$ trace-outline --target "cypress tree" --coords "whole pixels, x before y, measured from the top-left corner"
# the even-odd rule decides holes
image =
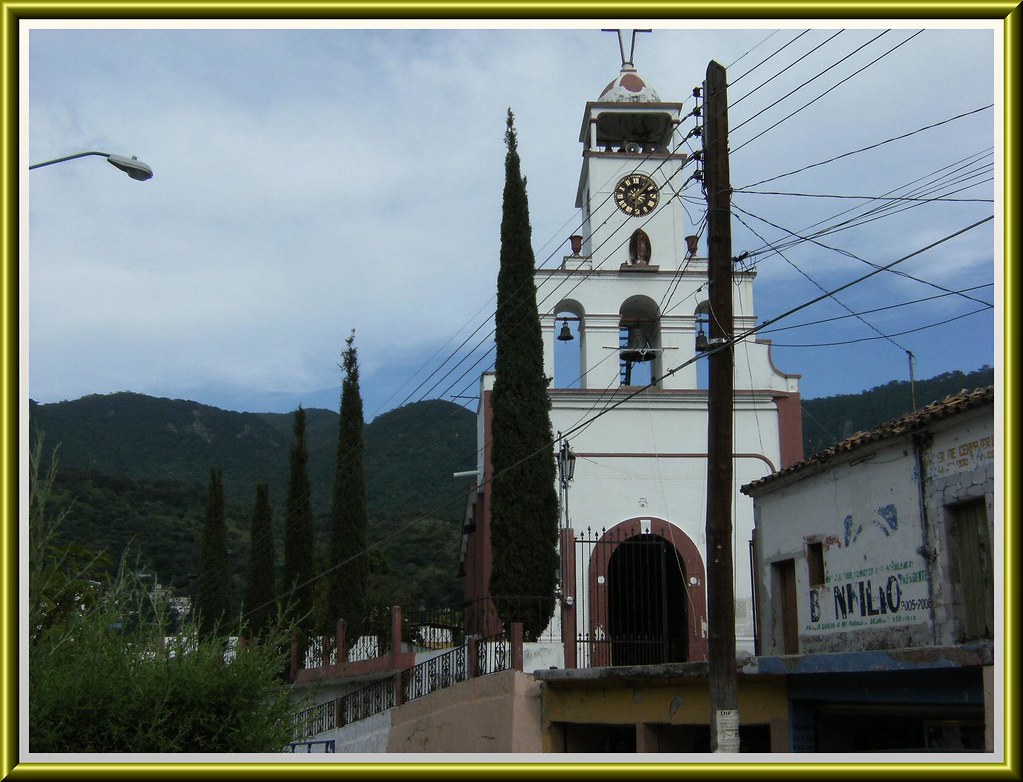
[[[336,467],[333,485],[328,604],[334,617],[345,620],[348,627],[348,638],[353,642],[363,630],[368,576],[368,559],[366,553],[367,512],[365,495],[363,407],[359,386],[359,372],[353,331],[347,340],[341,367],[344,373],[342,386]],[[324,632],[331,632],[333,628],[324,628]]]
[[[303,634],[308,634],[312,629],[314,556],[311,493],[307,465],[309,456],[305,440],[305,411],[300,406],[294,415],[294,442],[291,447],[290,474],[285,523],[285,541],[282,586],[281,592],[288,616],[298,627]]]
[[[497,288],[495,381],[492,393],[492,465],[491,524],[492,570],[489,587],[504,621],[522,621],[528,637],[538,637],[553,615],[557,566],[558,502],[555,485],[555,466],[547,380],[544,374],[542,334],[536,305],[535,262],[532,247],[525,178],[521,174],[513,114],[509,108],[507,119],[505,174],[499,275]],[[529,596],[529,601],[500,599]]]
[[[272,520],[273,511],[269,496],[268,482],[259,482],[256,487],[256,495],[250,531],[250,555],[244,607],[250,638],[255,639],[262,637],[271,625],[276,604],[274,586],[274,550]]]
[[[229,609],[229,582],[226,522],[222,470],[218,468],[211,468],[206,502],[196,605],[199,632],[205,637],[210,637],[227,618]]]

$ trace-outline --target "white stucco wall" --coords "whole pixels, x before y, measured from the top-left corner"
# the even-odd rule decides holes
[[[568,438],[577,458],[574,478],[568,490],[568,522],[579,538],[593,536],[627,519],[649,517],[667,520],[690,537],[706,562],[707,421],[705,395],[699,393],[639,395]],[[735,443],[733,511],[733,562],[737,644],[740,651],[753,652],[752,578],[749,551],[753,525],[752,500],[738,491],[738,486],[771,473],[779,461],[778,414],[767,395],[737,403],[735,419]],[[560,390],[554,393],[551,417],[555,431],[567,431],[583,417],[593,414],[594,399],[584,393]],[[588,580],[586,562],[577,562],[577,584],[573,593],[578,599]],[[585,613],[579,613],[579,632],[590,632]],[[690,587],[706,590],[705,583]]]
[[[800,652],[917,646],[954,642],[953,582],[957,577],[943,532],[947,507],[975,498],[986,498],[989,523],[993,523],[994,453],[990,407],[935,424],[921,440],[920,462],[924,465],[925,486],[921,492],[921,474],[915,443],[908,435],[861,446],[828,462],[822,469],[756,492],[756,520],[764,654],[782,654],[783,597],[776,567],[788,559],[795,562],[797,621]],[[816,587],[809,584],[808,546],[820,542],[824,551],[824,584]]]

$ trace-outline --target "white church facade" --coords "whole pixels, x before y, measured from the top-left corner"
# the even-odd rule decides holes
[[[705,360],[700,348],[709,328],[708,263],[699,255],[700,229],[687,224],[681,190],[701,164],[683,151],[686,128],[701,122],[679,102],[663,102],[636,70],[623,48],[621,72],[595,101],[586,103],[580,135],[584,153],[577,198],[581,224],[560,267],[536,269],[535,276],[556,453],[574,456],[573,477],[561,473],[561,567],[554,630],[563,636],[566,668],[707,660],[707,585],[706,542],[708,406]],[[735,343],[733,547],[736,639],[739,653],[754,653],[755,606],[750,545],[753,528],[753,502],[738,489],[803,458],[798,376],[778,372],[771,361],[770,344],[750,337]],[[468,599],[486,597],[489,578],[489,394],[494,377],[482,377],[478,415],[478,488],[467,510],[462,563]],[[742,333],[756,325],[753,294],[755,271],[734,268],[732,335]]]

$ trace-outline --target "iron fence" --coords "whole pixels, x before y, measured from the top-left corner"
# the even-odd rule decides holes
[[[423,696],[435,690],[445,688],[469,678],[469,671],[467,661],[466,645],[461,645],[439,655],[419,663],[412,668],[401,671],[401,684],[403,701],[407,702]]]
[[[656,664],[688,660],[688,618],[690,610],[686,588],[684,568],[672,544],[657,535],[628,533],[615,536],[589,529],[586,537],[576,540],[576,561],[585,565],[577,570],[576,595],[577,607],[576,664],[579,668],[592,667]]]
[[[374,682],[339,698],[301,712],[295,717],[296,737],[309,737],[365,718],[397,706],[396,683],[403,703],[468,679],[509,669],[511,659],[511,644],[505,623],[501,619],[492,600],[484,599],[403,615],[401,641],[414,647],[447,650],[396,674]],[[321,664],[335,664],[337,653],[333,638],[312,638],[305,653],[306,667],[316,667]],[[356,655],[386,653],[390,648],[389,639],[378,636],[364,636],[349,652],[349,662]],[[544,598],[508,598],[501,604],[543,610]],[[560,641],[548,628],[539,640]],[[489,632],[469,632],[469,627]]]
[[[394,707],[395,703],[394,681],[391,676],[354,691],[340,698],[340,725],[346,725]]]
[[[329,637],[316,636],[309,639],[305,646],[304,654],[302,658],[302,667],[308,669],[336,665],[337,661],[337,649],[333,638]]]
[[[332,700],[303,710],[294,716],[294,734],[296,738],[310,737],[334,728],[336,724],[336,701]]]
[[[325,740],[315,740],[295,742],[291,742],[285,752],[300,753],[312,753],[316,752],[325,753],[336,753],[334,738]]]
[[[480,676],[509,669],[509,642],[507,636],[502,635],[494,638],[479,641],[476,650],[476,675]]]
[[[538,616],[546,618],[544,630],[533,633],[533,637],[526,637],[525,641],[557,643],[561,641],[560,618],[553,597],[529,596],[515,596],[476,599],[442,607],[403,614],[402,629],[402,642],[425,649],[444,649],[461,645],[469,637],[489,638],[508,633],[511,622]]]

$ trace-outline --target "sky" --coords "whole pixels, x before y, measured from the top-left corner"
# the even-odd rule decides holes
[[[711,59],[727,67],[733,207],[732,248],[756,274],[754,301],[758,324],[796,310],[763,330],[777,370],[800,375],[804,399],[858,392],[889,382],[1000,365],[1002,278],[1000,190],[1002,174],[1000,24],[877,21],[739,21],[714,27],[659,20],[578,19],[567,22],[375,22],[215,22],[33,23],[23,34],[21,167],[88,150],[136,156],[155,171],[150,181],[136,182],[95,156],[37,168],[21,178],[21,397],[44,403],[122,391],[193,401],[239,412],[288,412],[298,407],[338,409],[344,344],[354,329],[365,420],[420,399],[446,398],[474,410],[480,372],[493,368],[492,328],[498,267],[507,110],[514,112],[537,266],[558,266],[581,219],[575,200],[582,157],[579,130],[585,108],[620,71],[618,37],[602,28],[653,29],[636,37],[635,68],[665,101],[685,101],[688,112]],[[707,205],[696,181],[683,194],[693,226],[702,226]],[[699,140],[675,138],[692,152]]]

